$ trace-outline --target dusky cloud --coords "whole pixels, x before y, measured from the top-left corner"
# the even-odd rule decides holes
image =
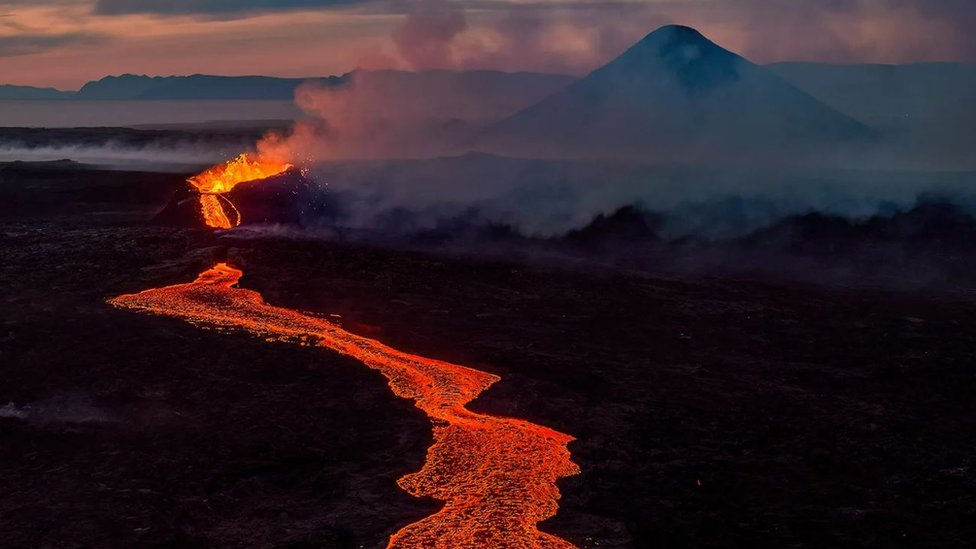
[[[9,82],[73,85],[111,73],[128,72],[171,74],[214,72],[225,74],[261,73],[286,76],[314,76],[345,72],[359,66],[371,68],[481,68],[582,74],[598,66],[662,24],[677,23],[694,26],[718,43],[759,63],[789,60],[893,63],[935,61],[976,62],[976,43],[969,34],[976,22],[976,2],[969,0],[0,0],[0,13],[7,15],[0,26],[1,71]]]
[[[100,15],[116,15],[147,14],[164,16],[183,15],[224,16],[287,11],[325,9],[364,3],[371,0],[95,0],[93,7],[94,13]]]
[[[92,45],[106,41],[107,37],[95,34],[85,33],[65,33],[63,34],[21,34],[0,36],[0,57],[21,56],[67,47],[73,47],[81,45]]]

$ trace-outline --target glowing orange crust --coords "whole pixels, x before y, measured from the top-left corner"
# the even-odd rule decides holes
[[[236,215],[233,224],[225,208],[234,208],[233,204],[225,198],[226,205],[217,199],[215,195],[227,193],[239,184],[268,178],[283,173],[293,166],[290,164],[244,153],[234,159],[215,166],[186,180],[201,193],[200,200],[201,209],[206,225],[212,228],[229,229],[240,224],[240,216]]]
[[[357,359],[386,376],[396,395],[412,399],[433,421],[434,441],[422,470],[399,479],[399,486],[416,497],[428,496],[444,502],[444,507],[437,513],[401,529],[390,537],[388,548],[482,549],[487,548],[543,548],[574,549],[574,544],[538,530],[537,523],[557,513],[560,494],[555,483],[558,478],[577,474],[580,470],[571,460],[567,445],[573,437],[526,421],[478,414],[464,406],[501,378],[481,371],[398,351],[377,341],[352,334],[329,321],[266,304],[259,293],[235,287],[243,272],[222,263],[200,274],[196,281],[113,298],[110,303],[117,307],[177,317],[199,326],[239,329],[273,340],[325,347]]]

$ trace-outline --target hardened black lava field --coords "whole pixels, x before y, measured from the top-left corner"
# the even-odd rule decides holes
[[[201,330],[175,319],[129,314],[105,303],[112,296],[189,281],[219,260],[245,270],[239,286],[260,292],[268,303],[326,319],[407,352],[469,366],[503,378],[468,406],[476,412],[520,418],[576,437],[568,447],[582,474],[560,480],[559,512],[539,528],[581,547],[970,547],[976,538],[976,403],[976,299],[971,291],[896,290],[749,279],[717,274],[681,275],[632,270],[579,259],[528,262],[416,251],[266,233],[161,227],[147,223],[183,184],[184,176],[96,170],[75,164],[16,164],[0,166],[0,545],[7,547],[384,547],[394,532],[437,511],[437,501],[413,498],[396,486],[400,476],[420,470],[433,434],[424,413],[390,392],[381,374],[327,349],[270,344],[248,335]]]

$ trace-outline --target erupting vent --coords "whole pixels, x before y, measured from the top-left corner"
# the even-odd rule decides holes
[[[266,179],[283,173],[293,166],[289,163],[272,160],[244,153],[232,160],[215,166],[186,180],[201,193],[200,200],[201,210],[205,223],[211,228],[229,229],[240,224],[241,216],[231,202],[224,197],[218,199],[218,195],[228,193],[241,183]]]

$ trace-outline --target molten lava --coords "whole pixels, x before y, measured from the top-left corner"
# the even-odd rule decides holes
[[[206,194],[202,194],[199,199],[204,219],[207,225],[213,228],[226,229],[230,229],[240,224],[240,218],[239,214],[232,219],[230,215],[231,211],[236,212],[236,209],[230,201],[225,198],[222,202],[218,195]]]
[[[178,317],[196,325],[243,330],[268,339],[318,345],[355,358],[382,373],[396,395],[412,399],[433,421],[434,440],[421,471],[401,477],[398,485],[416,497],[431,497],[444,502],[444,507],[437,513],[401,529],[390,537],[388,548],[427,548],[446,549],[519,548],[574,549],[574,544],[538,530],[537,523],[557,513],[559,493],[555,480],[580,472],[567,451],[571,436],[529,422],[476,413],[464,407],[500,378],[482,371],[398,351],[377,341],[349,333],[330,321],[266,304],[259,293],[235,287],[243,273],[223,263],[200,274],[194,282],[150,290],[109,300],[116,307]]]
[[[293,166],[290,164],[244,153],[234,159],[215,166],[186,180],[201,193],[200,200],[201,210],[205,223],[211,228],[229,229],[240,224],[240,217],[232,203],[225,198],[223,202],[217,199],[216,195],[228,193],[239,184],[268,178],[283,173]],[[230,209],[234,209],[232,218]]]
[[[244,153],[234,159],[212,167],[205,171],[186,180],[204,194],[221,194],[229,192],[237,185],[246,182],[264,179],[283,173],[292,167],[291,164],[267,159]]]

